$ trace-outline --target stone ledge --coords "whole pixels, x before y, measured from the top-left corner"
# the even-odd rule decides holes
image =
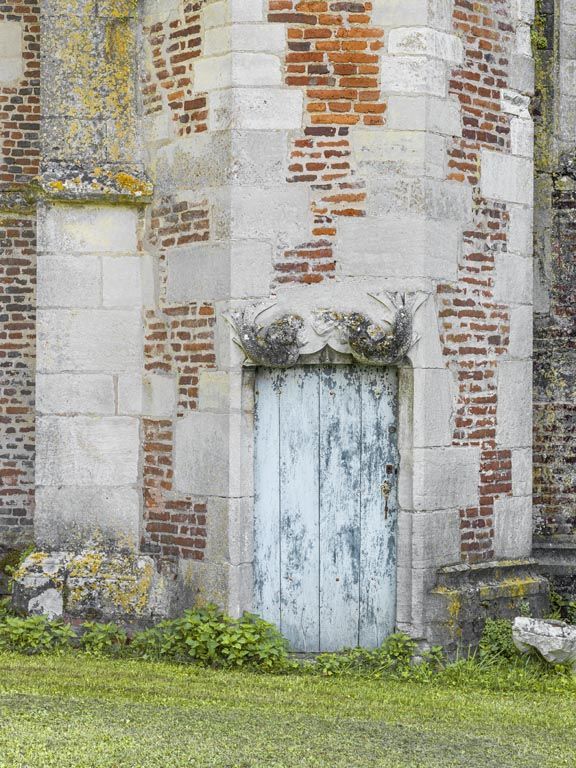
[[[48,164],[36,178],[29,184],[16,187],[0,189],[0,214],[13,214],[32,213],[39,201],[75,203],[81,204],[90,203],[133,205],[143,205],[151,202],[153,193],[153,185],[142,167],[110,164],[103,164],[90,168],[76,164]]]
[[[512,619],[521,613],[521,608],[528,605],[532,616],[542,616],[549,610],[549,582],[541,575],[535,559],[512,561],[496,561],[471,565],[463,564],[438,569],[436,586],[430,592],[426,607],[426,615],[431,643],[444,646],[449,655],[454,656],[459,649],[465,651],[477,647],[486,621],[490,618],[503,618]]]

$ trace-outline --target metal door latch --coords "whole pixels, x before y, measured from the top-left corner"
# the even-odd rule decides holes
[[[388,504],[389,498],[391,491],[391,486],[390,482],[386,481],[381,485],[381,492],[384,497],[385,501],[385,508],[384,512],[385,520],[389,519],[388,518]]]

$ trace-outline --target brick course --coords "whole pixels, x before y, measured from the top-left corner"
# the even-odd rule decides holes
[[[509,215],[506,204],[492,202],[482,198],[480,191],[480,150],[484,148],[506,152],[510,150],[510,131],[509,116],[501,111],[501,90],[508,87],[509,58],[514,30],[510,22],[508,0],[496,0],[490,4],[456,0],[453,16],[453,28],[465,43],[464,65],[452,71],[448,93],[459,98],[462,120],[462,137],[454,140],[449,148],[448,179],[469,185],[473,191],[473,227],[464,233],[464,247],[457,285],[442,285],[438,287],[444,354],[457,380],[459,389],[453,445],[481,447],[481,461],[479,481],[480,502],[478,507],[461,510],[461,550],[463,559],[473,562],[494,559],[494,500],[512,494],[512,464],[510,451],[498,449],[496,443],[497,409],[497,363],[508,350],[510,325],[508,308],[494,301],[495,253],[506,251]]]
[[[4,545],[23,546],[31,542],[34,505],[34,439],[35,429],[34,402],[35,350],[36,219],[34,214],[3,213],[0,209],[0,373],[0,542]],[[0,86],[0,192],[25,186],[38,174],[40,157],[39,140],[40,94],[40,43],[39,4],[35,2],[2,2],[0,6],[0,22],[18,22],[22,29],[23,75],[15,84]]]
[[[2,255],[0,262],[0,539],[3,544],[22,544],[31,541],[34,503],[34,448],[35,417],[34,413],[35,329],[36,239],[35,218],[4,218],[0,217],[0,251]]]
[[[175,419],[197,408],[200,369],[215,367],[215,308],[209,303],[182,305],[167,304],[165,300],[166,256],[169,248],[195,242],[207,242],[210,238],[210,212],[205,200],[200,202],[178,201],[170,195],[156,199],[151,211],[149,240],[158,257],[160,281],[160,306],[145,313],[145,370],[150,373],[173,374],[177,379],[178,401]],[[174,421],[144,419],[144,514],[145,532],[142,544],[145,551],[166,559],[203,559],[206,540],[207,503],[205,499],[177,496],[173,489]]]
[[[359,125],[373,126],[383,125],[387,104],[381,100],[379,54],[383,41],[384,31],[372,25],[372,2],[299,2],[295,0],[269,0],[269,21],[288,24],[285,82],[288,86],[303,88],[305,93],[305,122],[303,135],[292,142],[288,183],[309,185],[312,192],[311,208],[313,216],[312,239],[280,254],[275,265],[275,284],[290,283],[314,284],[334,277],[336,266],[332,250],[340,216],[365,216],[366,184],[359,175],[353,160],[350,141],[350,130]]]
[[[40,158],[39,142],[40,98],[40,41],[39,4],[32,2],[16,2],[14,3],[0,3],[0,21],[19,22],[22,26],[24,75],[16,84],[9,86],[0,86],[0,120],[1,132],[0,151],[0,186],[29,183],[38,173]]]
[[[207,93],[194,93],[193,72],[193,63],[201,55],[203,41],[200,12],[206,0],[198,0],[194,2],[182,2],[180,17],[164,23],[159,22],[144,30],[144,35],[151,49],[153,69],[144,75],[143,100],[145,115],[151,115],[165,111],[171,112],[177,135],[184,136],[206,131],[208,115]]]

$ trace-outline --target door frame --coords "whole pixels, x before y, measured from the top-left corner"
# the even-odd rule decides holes
[[[418,594],[422,592],[413,581],[411,550],[412,546],[412,522],[413,444],[414,380],[412,366],[408,363],[394,366],[398,374],[398,425],[397,438],[398,460],[398,509],[396,559],[397,577],[396,610],[396,628],[401,631],[419,631],[414,625],[414,614],[422,613],[413,604],[413,593]],[[249,562],[242,568],[236,570],[229,583],[230,593],[229,608],[232,613],[239,614],[253,609],[254,587],[253,563],[254,559],[254,524],[255,468],[254,455],[255,435],[256,365],[244,365],[242,369],[241,408],[243,415],[243,434],[239,446],[240,451],[239,462],[246,472],[245,483],[246,492],[250,502],[240,522]],[[324,349],[321,353],[301,357],[298,365],[350,365],[356,363],[351,356]]]

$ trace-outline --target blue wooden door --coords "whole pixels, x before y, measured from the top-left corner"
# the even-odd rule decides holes
[[[376,647],[394,630],[396,593],[397,450],[396,445],[397,378],[395,370],[354,366],[304,366],[286,370],[259,369],[256,386],[255,499],[255,611],[278,626],[296,651],[316,652],[357,646]]]

